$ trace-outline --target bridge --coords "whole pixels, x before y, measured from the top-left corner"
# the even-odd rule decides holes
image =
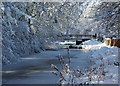
[[[94,37],[96,35],[92,35],[80,34],[67,34],[65,35],[63,34],[58,36],[62,37],[60,36],[64,37],[62,36],[74,37]]]
[[[76,41],[76,45],[78,45],[83,42],[87,40],[89,40],[96,37],[96,33],[95,35],[91,35],[81,34],[62,34],[57,36],[59,37],[63,40],[66,41],[64,40],[69,41]]]
[[[64,34],[66,35],[62,34],[57,36],[60,37],[64,40],[86,40],[84,39],[88,40],[87,39],[95,38],[96,37],[96,33],[95,35],[91,35],[81,34]]]

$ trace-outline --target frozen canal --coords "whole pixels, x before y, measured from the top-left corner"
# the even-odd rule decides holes
[[[61,68],[61,65],[59,64],[58,57],[56,57],[60,54],[64,59],[66,64],[69,61],[67,55],[67,49],[59,49],[61,50],[51,51],[44,51],[38,54],[32,55],[26,57],[22,57],[21,60],[23,60],[23,61],[16,64],[6,65],[8,66],[3,66],[3,84],[56,84],[59,79],[59,77],[52,74],[51,72],[55,70],[51,69],[51,64],[53,64],[57,66],[59,68]],[[85,50],[75,49],[70,49],[70,53],[71,61],[70,69],[78,69],[78,68],[83,70],[89,67],[89,58],[90,54],[89,51]]]

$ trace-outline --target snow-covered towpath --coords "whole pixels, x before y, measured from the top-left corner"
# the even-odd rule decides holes
[[[51,64],[53,64],[57,66],[59,68],[61,68],[61,65],[59,64],[58,57],[56,57],[60,55],[63,56],[66,63],[68,62],[68,59],[66,55],[67,55],[67,49],[58,49],[60,50],[52,51],[44,51],[38,54],[32,55],[26,57],[22,57],[21,60],[23,61],[16,64],[12,64],[4,66],[3,67],[3,84],[56,84],[59,79],[60,78],[56,76],[51,73],[53,70],[51,68]],[[71,60],[71,69],[77,69],[79,65],[80,70],[81,69],[84,69],[88,67],[89,65],[88,61],[90,60],[88,59],[90,54],[88,50],[73,49],[71,50],[70,51],[70,56],[72,57]]]

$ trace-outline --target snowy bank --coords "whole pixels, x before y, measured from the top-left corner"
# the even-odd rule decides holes
[[[118,59],[118,49],[119,48],[115,47],[106,46],[104,43],[96,41],[97,40],[88,40],[83,43],[84,45],[82,46],[86,49],[89,49],[91,53],[90,60],[90,68],[86,70],[82,71],[80,69],[74,70],[69,70],[69,67],[65,67],[65,70],[61,71],[58,71],[59,75],[61,76],[60,81],[61,84],[118,84],[118,68],[119,64]]]
[[[93,40],[89,40],[88,42],[87,40],[84,44],[86,45],[86,48],[90,50],[92,54],[91,58],[89,59],[95,63],[91,66],[94,68],[98,68],[99,67],[103,69],[103,73],[106,73],[102,75],[105,75],[101,78],[103,79],[98,82],[101,84],[118,84],[118,65],[119,67],[118,60],[118,49],[119,48],[115,47],[106,46],[106,44]],[[91,82],[96,84],[97,80],[98,79],[95,79]],[[93,74],[93,76],[97,76],[95,75]]]

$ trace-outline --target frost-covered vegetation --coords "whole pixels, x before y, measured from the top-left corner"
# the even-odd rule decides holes
[[[13,61],[14,59],[16,62],[17,58],[15,57],[21,57],[19,56],[27,55],[40,52],[42,50],[44,50],[45,45],[51,41],[55,40],[57,39],[57,35],[59,35],[64,32],[65,32],[66,28],[69,29],[68,24],[71,25],[70,23],[72,23],[72,19],[76,19],[78,17],[73,15],[80,13],[81,11],[82,10],[78,9],[81,3],[54,3],[34,2],[30,3],[29,1],[28,3],[22,2],[13,2],[15,3],[6,2],[4,3],[2,3],[1,8],[2,12],[3,10],[2,19],[2,24],[3,32],[2,30],[3,40],[3,63],[9,63]],[[76,13],[77,12],[79,13]]]
[[[2,20],[2,37],[3,37],[2,41],[3,63],[6,64],[13,62],[16,62],[20,56],[33,54],[34,53],[38,53],[42,50],[44,50],[46,45],[52,41],[59,40],[58,35],[72,33],[88,34],[92,34],[99,33],[99,35],[106,36],[117,35],[118,31],[119,22],[120,12],[120,3],[118,2],[114,3],[112,2],[100,3],[99,0],[93,0],[90,2],[62,2],[64,3],[56,2],[6,2],[2,2],[0,6],[0,7],[2,14],[1,18]]]

